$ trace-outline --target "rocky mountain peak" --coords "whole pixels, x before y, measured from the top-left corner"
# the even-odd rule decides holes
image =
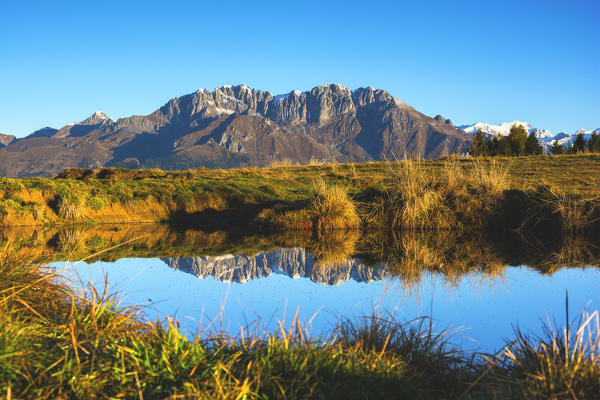
[[[14,135],[9,135],[1,133],[0,134],[0,147],[6,146],[7,145],[13,142],[16,138]]]
[[[86,119],[78,123],[78,125],[95,125],[100,124],[106,121],[114,122],[115,121],[103,112],[101,111],[96,111]]]
[[[449,119],[444,118],[444,117],[438,114],[438,115],[435,116],[434,119],[441,123],[446,125],[453,126],[453,124],[451,120]]]
[[[55,134],[58,130],[54,128],[50,127],[45,127],[35,131],[26,137],[29,138],[50,137]]]
[[[356,89],[353,93],[353,99],[357,106],[364,107],[375,103],[379,103],[394,102],[394,97],[385,90],[378,89],[368,86],[367,88],[363,87]],[[405,104],[397,100],[400,104],[404,105]]]

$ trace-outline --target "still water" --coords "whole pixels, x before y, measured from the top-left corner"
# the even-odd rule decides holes
[[[385,244],[376,251],[366,251],[363,237],[337,239],[330,247],[308,240],[255,237],[251,236],[232,239],[226,235],[191,231],[175,233],[153,228],[143,228],[153,233],[139,240],[118,230],[112,239],[103,231],[79,235],[77,243],[90,243],[88,250],[100,251],[99,247],[111,248],[113,240],[138,244],[96,261],[80,262],[65,261],[85,258],[77,248],[60,247],[60,234],[41,240],[47,247],[42,253],[54,255],[49,266],[62,272],[77,289],[93,284],[102,291],[106,277],[111,292],[118,291],[124,305],[143,305],[144,316],[150,320],[174,316],[189,335],[223,329],[234,335],[243,327],[260,331],[277,329],[279,321],[290,321],[297,311],[314,336],[324,337],[344,318],[354,319],[374,313],[404,321],[429,316],[437,330],[449,329],[455,332],[453,342],[468,350],[496,351],[512,336],[514,326],[540,334],[543,321],[548,319],[564,326],[566,290],[568,295],[571,320],[584,310],[591,312],[600,309],[600,271],[597,267],[597,246],[583,240],[553,243],[540,247],[516,250],[514,241],[504,245],[481,239],[440,241],[437,237],[404,237]],[[282,243],[302,243],[303,246],[278,246]]]

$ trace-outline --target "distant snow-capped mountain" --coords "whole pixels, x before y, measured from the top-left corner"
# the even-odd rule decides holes
[[[467,133],[475,134],[479,130],[491,136],[508,136],[511,128],[515,125],[522,125],[529,133],[534,132],[538,138],[543,140],[552,138],[554,136],[550,131],[533,127],[529,123],[516,120],[511,122],[505,122],[498,125],[493,125],[482,122],[478,122],[471,125],[463,125],[456,127]]]
[[[490,137],[508,136],[513,125],[522,125],[529,133],[533,132],[536,136],[545,150],[547,151],[554,141],[556,140],[563,145],[567,145],[573,142],[579,133],[583,133],[587,141],[589,139],[592,133],[600,134],[600,128],[593,130],[589,130],[581,129],[572,134],[563,131],[556,134],[551,133],[549,130],[532,127],[529,123],[516,120],[511,122],[505,122],[498,125],[493,125],[482,122],[478,122],[474,124],[457,126],[456,128],[470,134],[474,134],[478,131],[482,131],[486,135]]]

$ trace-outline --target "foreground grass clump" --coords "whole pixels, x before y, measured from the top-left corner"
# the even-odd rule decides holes
[[[196,398],[211,399],[324,398],[328,399],[399,398],[411,399],[466,398],[571,398],[572,393],[581,398],[595,398],[600,388],[598,357],[600,328],[589,319],[583,323],[575,335],[540,340],[518,333],[516,343],[499,356],[476,357],[467,355],[452,345],[446,332],[436,333],[426,319],[403,323],[376,315],[357,322],[345,321],[325,340],[312,338],[296,317],[289,326],[282,322],[279,332],[249,333],[242,331],[236,338],[222,332],[188,339],[172,320],[154,323],[141,322],[137,307],[121,307],[116,297],[92,291],[81,296],[70,290],[54,272],[3,257],[0,264],[0,390],[10,399],[97,398]]]
[[[567,327],[561,330],[557,327],[545,326],[545,332],[540,338],[516,329],[516,338],[497,359],[497,363],[491,369],[489,384],[505,398],[554,399],[593,399],[600,397],[600,320],[597,311],[590,315],[582,314],[573,333],[567,320]]]

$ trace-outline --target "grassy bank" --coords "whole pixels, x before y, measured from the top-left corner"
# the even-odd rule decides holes
[[[87,223],[181,221],[192,222],[216,228],[234,224],[256,229],[317,229],[365,227],[403,229],[493,229],[497,230],[534,229],[593,230],[598,228],[598,196],[600,192],[600,157],[596,155],[568,155],[494,159],[461,159],[313,166],[290,166],[228,170],[199,170],[180,172],[153,170],[68,170],[55,179],[30,178],[17,180],[4,178],[0,180],[0,224],[4,226]]]
[[[45,269],[23,264],[4,256],[0,266],[0,391],[9,399],[48,398],[221,398],[225,399],[308,398],[433,398],[580,398],[593,399],[600,391],[599,335],[597,314],[570,331],[557,330],[541,338],[533,338],[517,332],[514,343],[496,355],[470,355],[453,346],[447,332],[433,332],[426,320],[400,324],[387,316],[369,317],[359,321],[342,323],[325,339],[311,338],[298,320],[283,325],[279,333],[244,332],[234,337],[218,331],[191,341],[181,334],[174,323],[145,323],[138,318],[136,308],[121,308],[114,296],[93,292],[80,296],[72,292],[57,276]]]

